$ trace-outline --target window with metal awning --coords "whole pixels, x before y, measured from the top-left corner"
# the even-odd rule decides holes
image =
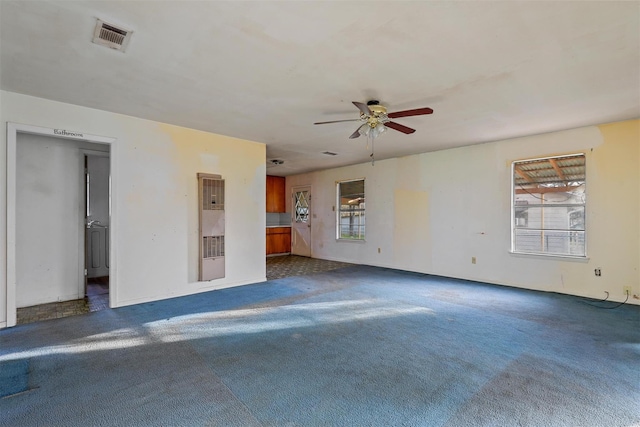
[[[511,251],[517,253],[526,253],[557,256],[586,257],[586,159],[584,153],[515,161],[512,164],[512,180]]]

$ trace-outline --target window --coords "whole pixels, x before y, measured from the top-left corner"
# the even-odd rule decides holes
[[[360,240],[365,240],[365,205],[364,178],[357,180],[343,181],[337,183],[338,204],[337,221],[337,239]]]
[[[308,223],[309,209],[309,190],[305,190],[301,191],[296,191],[294,194],[294,221],[298,223]]]
[[[585,154],[572,155],[519,161],[512,162],[513,201],[512,206],[512,252],[552,255],[585,257],[586,253],[585,239],[586,235],[585,220],[586,194]]]

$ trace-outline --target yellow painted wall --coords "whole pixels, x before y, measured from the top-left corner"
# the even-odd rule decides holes
[[[588,203],[593,231],[589,237],[588,248],[594,259],[608,258],[610,252],[616,255],[605,272],[604,266],[602,280],[609,285],[617,295],[621,293],[621,287],[626,285],[633,286],[634,294],[640,296],[640,269],[638,265],[640,261],[640,199],[637,195],[640,191],[640,120],[600,125],[599,128],[605,143],[593,149],[590,166],[590,180],[587,184],[588,198],[591,193],[598,194],[598,203]],[[599,228],[597,224],[610,224]]]

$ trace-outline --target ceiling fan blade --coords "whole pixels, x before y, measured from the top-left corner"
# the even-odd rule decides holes
[[[364,114],[370,116],[368,115],[372,115],[372,111],[370,109],[366,104],[359,102],[353,101],[352,103]]]
[[[406,126],[394,122],[388,121],[390,122],[385,122],[384,125],[385,126],[403,133],[407,134],[411,134],[415,132],[415,129],[410,128]]]
[[[348,119],[344,120],[339,120],[331,121],[317,122],[313,123],[314,125],[325,124],[334,123],[347,122],[356,121],[360,121],[360,119]]]
[[[390,113],[387,116],[390,118],[395,118],[413,116],[431,114],[434,112],[431,108],[420,108],[418,109],[407,110]]]
[[[365,124],[361,126],[360,126],[354,133],[349,136],[349,139],[354,139],[359,137],[360,135],[360,130],[362,127],[363,126],[367,125]]]

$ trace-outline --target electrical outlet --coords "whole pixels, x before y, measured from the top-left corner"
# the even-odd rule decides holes
[[[471,258],[471,262],[472,264],[476,264],[476,257],[474,256],[472,257]]]
[[[630,286],[623,286],[623,294],[631,296],[632,292],[632,287]]]
[[[601,275],[601,268],[597,268],[594,270],[595,276],[600,277]]]

